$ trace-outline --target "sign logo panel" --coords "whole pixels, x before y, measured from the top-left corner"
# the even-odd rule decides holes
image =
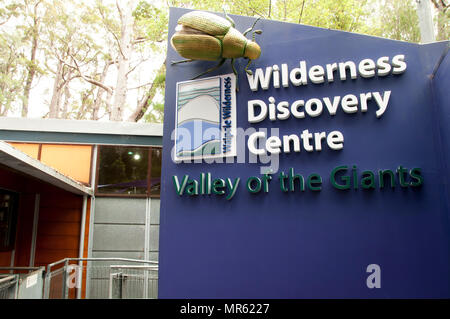
[[[236,156],[236,101],[235,78],[234,74],[224,75],[201,79],[181,82],[177,82],[175,137],[175,160],[179,161],[212,158]]]

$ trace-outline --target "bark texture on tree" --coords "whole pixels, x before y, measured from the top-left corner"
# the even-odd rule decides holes
[[[54,81],[53,88],[53,92],[49,108],[49,115],[48,113],[49,118],[58,118],[59,110],[60,106],[61,98],[63,92],[61,84],[63,81],[63,70],[64,66],[63,61],[59,60],[58,63]]]
[[[130,68],[130,58],[133,50],[132,41],[132,37],[134,20],[132,13],[136,3],[136,0],[129,0],[122,8],[116,0],[116,5],[119,12],[121,25],[121,32],[119,42],[119,52],[117,80],[114,95],[114,101],[111,110],[110,120],[117,121],[121,121],[123,118],[123,111],[126,104],[128,77],[128,75]]]

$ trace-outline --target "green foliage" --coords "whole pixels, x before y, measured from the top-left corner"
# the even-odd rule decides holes
[[[133,13],[135,20],[135,39],[145,39],[145,43],[149,44],[152,50],[157,50],[162,51],[160,46],[158,44],[166,41],[167,37],[168,11],[160,9],[148,2],[141,0],[137,6]]]
[[[21,102],[26,102],[28,94],[25,94],[26,83],[31,71],[34,77],[42,74],[43,70],[40,66],[30,55],[30,49],[34,40],[38,38],[38,30],[36,26],[37,16],[36,8],[40,5],[41,0],[32,0],[22,1],[6,0],[0,3],[0,84],[0,115],[4,116],[20,110]],[[15,24],[14,29],[10,24]]]
[[[153,82],[154,83],[159,86],[163,85],[165,82],[165,74],[158,74],[155,78]]]
[[[377,27],[376,35],[396,40],[399,40],[411,42],[420,42],[420,31],[418,18],[414,1],[410,0],[407,1],[403,0],[385,0],[383,6],[380,5],[380,15],[378,19],[379,23]]]
[[[5,23],[12,17],[17,17],[21,14],[19,13],[24,7],[24,5],[20,2],[12,1],[5,1],[4,3],[0,4],[0,25]]]
[[[0,115],[6,115],[14,105],[15,101],[22,98],[22,86],[24,74],[23,73],[26,61],[21,55],[20,52],[21,41],[17,34],[0,34]]]
[[[194,9],[201,10],[205,10],[217,12],[224,12],[224,9],[227,13],[240,15],[251,16],[267,17],[267,13],[269,12],[270,1],[264,0],[244,1],[246,0],[232,0],[226,1],[222,0],[194,0],[190,1],[176,0],[168,1],[168,5],[172,7],[177,7]]]
[[[438,14],[435,18],[435,22],[437,25],[438,32],[437,33],[436,40],[439,41],[449,40],[450,38],[450,11],[448,6],[447,8],[442,10],[438,12]]]
[[[165,64],[163,64],[157,72],[153,80],[151,87],[146,91],[147,103],[143,108],[141,112],[134,120],[137,121],[141,120],[145,122],[162,123],[163,121],[164,104],[163,100],[157,99],[158,95],[162,97],[164,96],[165,82]]]
[[[151,102],[149,106],[149,111],[144,115],[143,120],[144,122],[157,123],[162,123],[164,119],[164,103],[158,102]]]
[[[0,116],[6,115],[14,106],[14,102],[22,98],[22,85],[24,78],[24,72],[27,62],[22,53],[23,42],[21,33],[17,31],[10,32],[4,32],[0,33]],[[7,20],[15,14],[9,10],[15,9],[17,8],[10,5],[0,9],[0,18]]]
[[[365,6],[367,1],[361,0],[344,0],[340,1],[326,0],[282,0],[276,2],[276,7],[273,15],[279,20],[295,23],[300,23],[320,27],[347,31],[356,32],[361,32],[362,20],[366,17],[368,13]]]
[[[195,9],[221,12],[225,9],[228,13],[248,16],[252,16],[294,23],[301,23],[321,27],[349,31],[357,31],[362,27],[363,23],[362,19],[366,17],[369,13],[366,7],[366,0],[342,0],[338,1],[332,0],[259,0],[252,1],[236,0],[224,1],[210,0],[202,1],[198,0],[186,1],[174,1],[169,2],[170,6],[185,7]]]

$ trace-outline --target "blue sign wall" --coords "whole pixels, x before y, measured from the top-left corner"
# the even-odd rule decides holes
[[[215,62],[197,62],[173,65],[169,62],[182,59],[172,47],[168,47],[163,148],[160,236],[160,265],[159,298],[450,298],[449,148],[450,144],[449,65],[448,42],[420,45],[344,32],[260,19],[256,26],[264,32],[255,38],[262,48],[261,57],[253,62],[250,70],[285,64],[292,70],[305,60],[307,67],[350,61],[357,63],[362,60],[403,55],[407,68],[400,74],[341,80],[337,78],[331,82],[275,88],[271,81],[268,90],[251,91],[244,70],[246,60],[238,59],[236,64],[239,74],[239,90],[236,94],[237,128],[268,128],[279,128],[279,136],[312,132],[340,131],[344,138],[343,149],[332,150],[324,143],[321,151],[280,153],[278,172],[273,173],[268,192],[251,193],[245,188],[247,179],[253,176],[261,178],[260,169],[265,163],[174,163],[171,158],[176,105],[176,83],[187,80],[213,66]],[[273,96],[277,102],[329,98],[351,94],[359,97],[361,93],[391,91],[388,106],[380,118],[376,116],[377,108],[373,98],[365,112],[346,113],[339,107],[333,117],[325,108],[320,116],[297,118],[291,115],[288,119],[271,121],[268,117],[257,123],[248,123],[248,101],[257,99],[267,102]],[[178,195],[172,177],[201,180],[201,173],[211,173],[212,179],[220,178],[241,179],[234,197],[229,200],[219,195]],[[348,171],[340,171],[339,176],[347,174],[352,182],[354,170],[359,180],[363,171],[372,171],[376,177],[379,170],[392,170],[395,174],[394,187],[379,188],[377,176],[375,189],[354,188],[339,190],[330,182],[330,174],[337,166],[348,166]],[[291,167],[306,178],[313,173],[322,177],[321,190],[281,191],[279,179],[280,172],[288,173]],[[423,185],[413,187],[409,185],[419,181],[407,175],[402,188],[397,171],[399,165],[409,170],[418,167]],[[169,38],[173,35],[179,17],[189,11],[182,9],[170,9]],[[232,16],[238,30],[244,31],[254,22],[253,18]],[[368,265],[379,265],[377,288],[367,284],[374,271]],[[233,73],[227,62],[223,67],[204,77]],[[247,138],[237,137],[238,149],[247,150]]]

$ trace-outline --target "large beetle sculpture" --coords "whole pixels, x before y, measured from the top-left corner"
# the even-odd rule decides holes
[[[193,78],[194,79],[213,71],[221,67],[227,59],[231,59],[231,64],[233,72],[238,75],[234,64],[236,58],[245,58],[249,60],[244,70],[251,75],[252,73],[248,68],[252,60],[258,59],[261,53],[261,48],[255,41],[255,34],[262,34],[261,30],[253,30],[256,24],[259,19],[256,20],[252,26],[242,33],[235,29],[235,23],[226,13],[224,18],[211,13],[200,11],[192,11],[180,17],[178,21],[178,25],[175,30],[176,32],[171,39],[171,45],[185,60],[171,62],[174,64],[190,62],[197,60],[215,61],[219,60],[219,64],[209,69]],[[253,31],[251,41],[245,37],[250,31]]]

